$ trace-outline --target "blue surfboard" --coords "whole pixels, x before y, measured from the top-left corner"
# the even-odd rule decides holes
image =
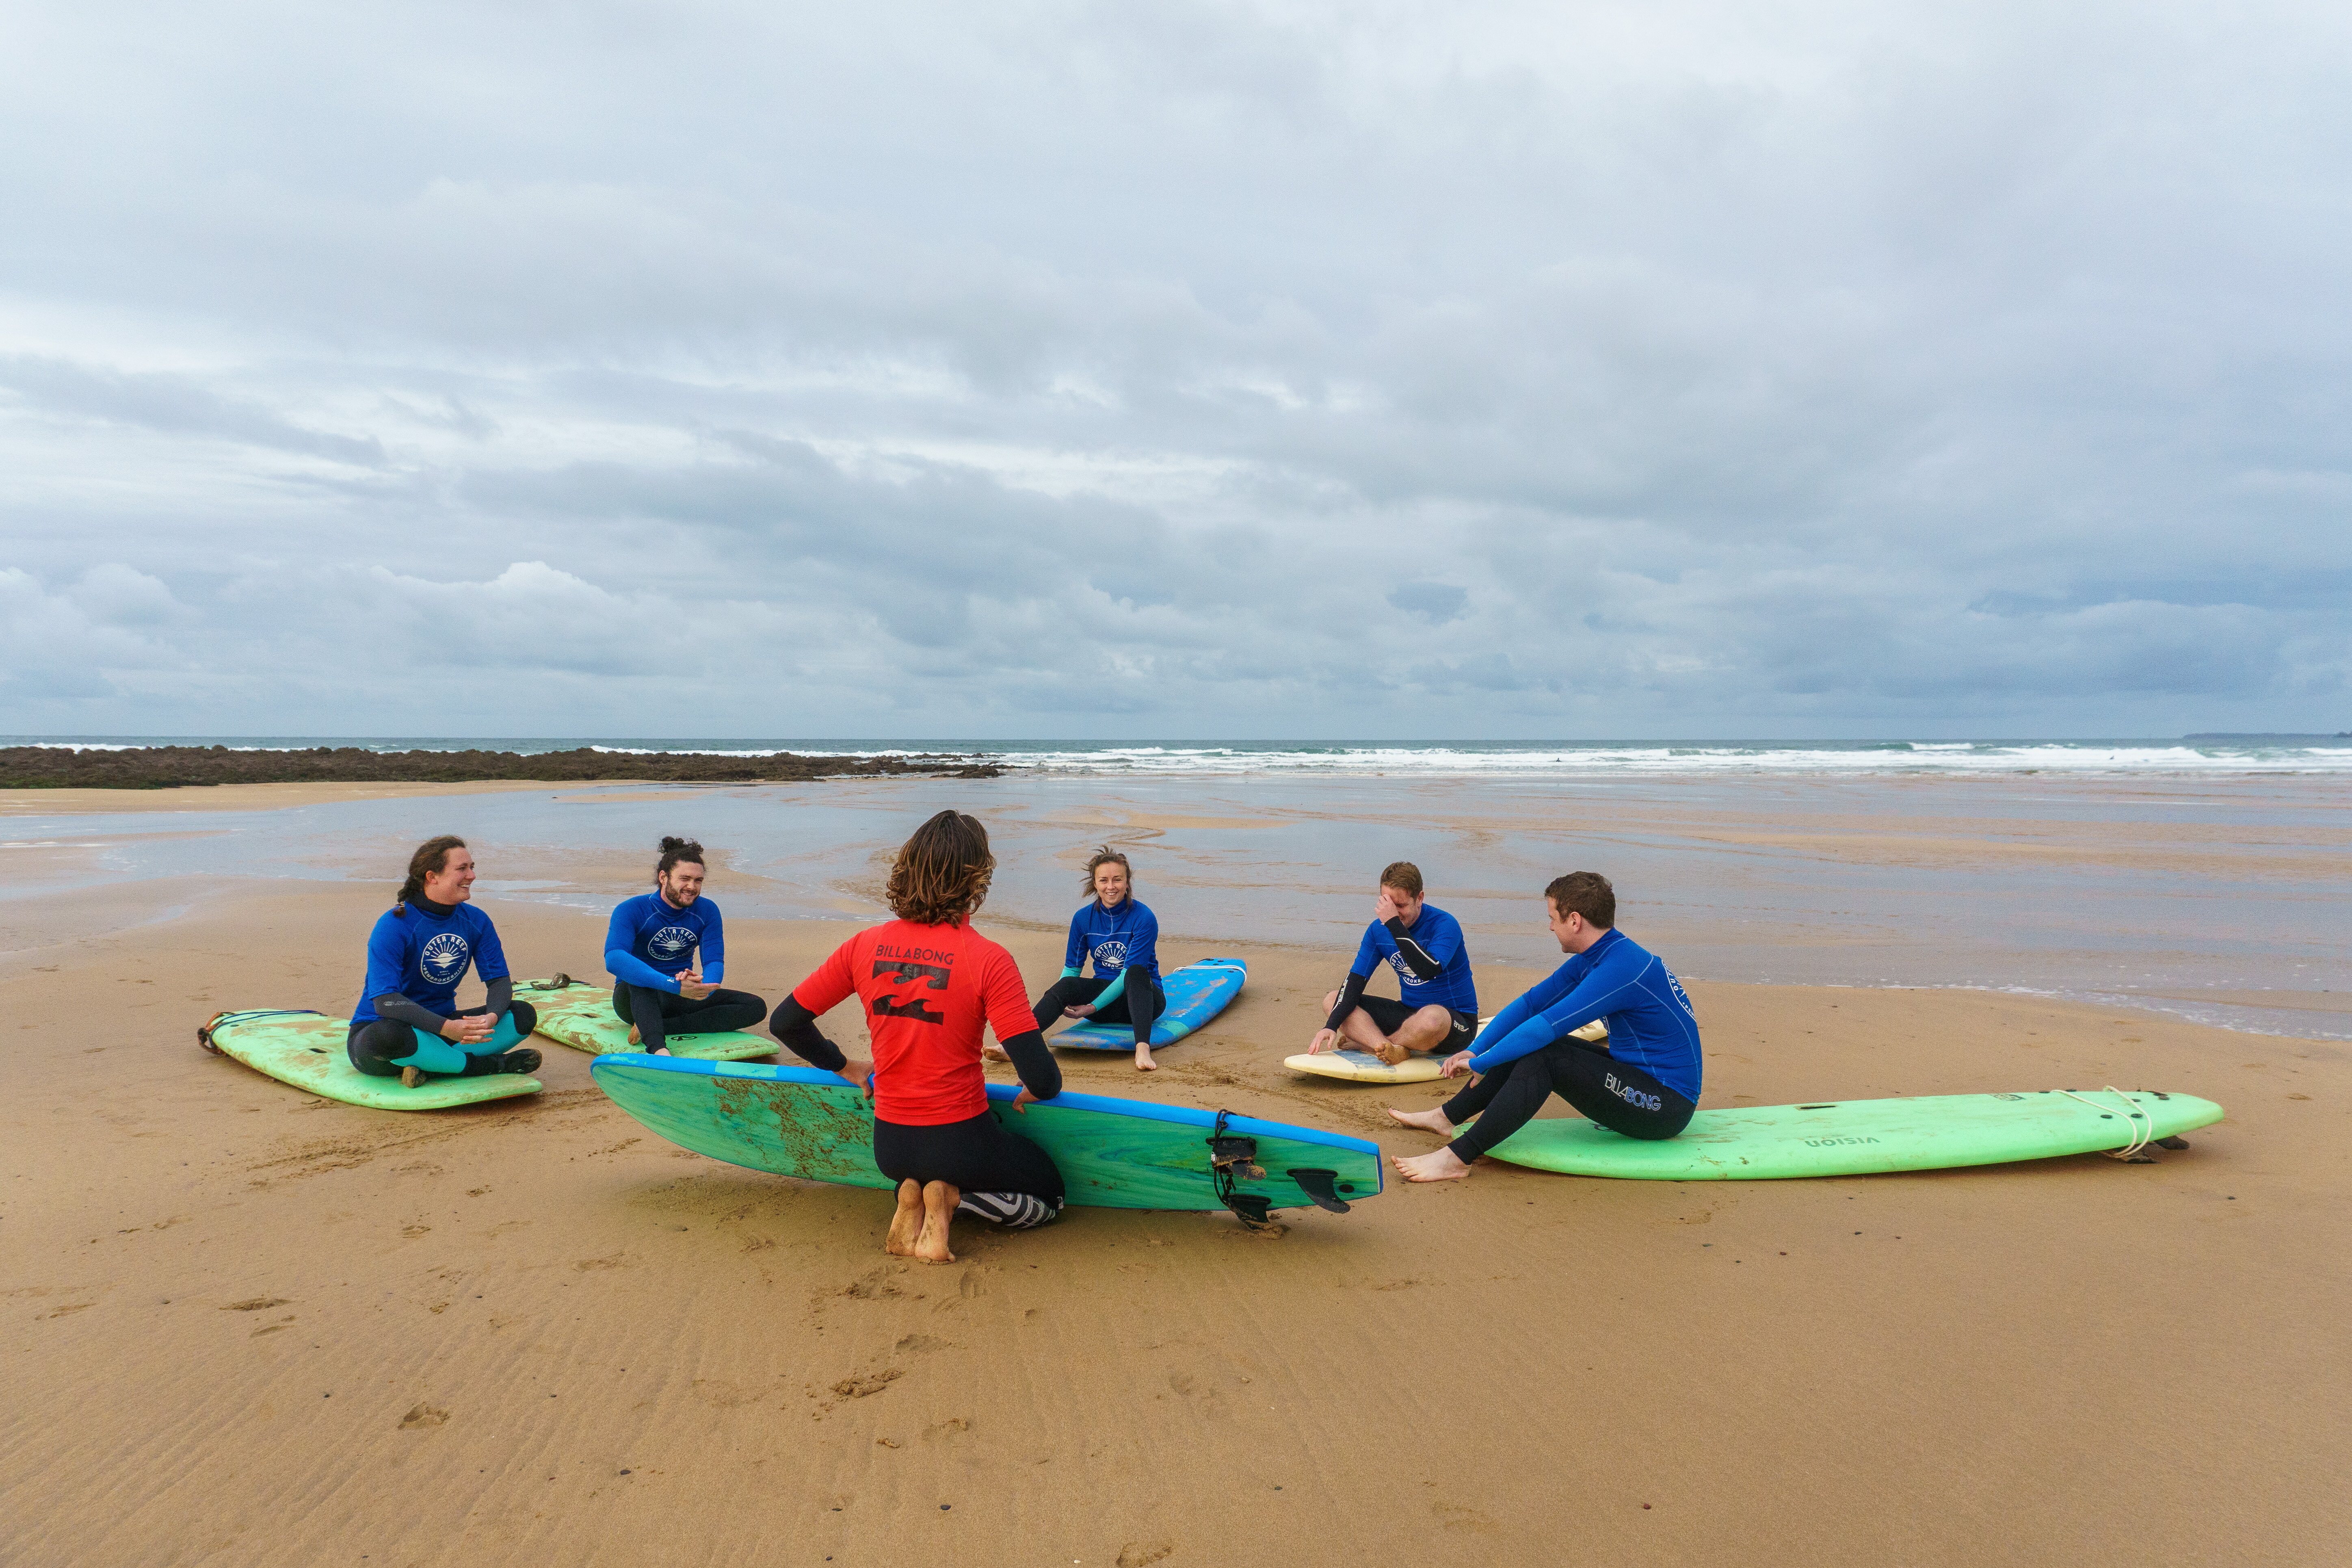
[[[1214,1018],[1239,994],[1246,976],[1246,961],[1235,958],[1207,958],[1192,963],[1161,977],[1168,1007],[1153,1024],[1150,1041],[1155,1048],[1180,1040]],[[1124,1022],[1105,1025],[1087,1020],[1076,1023],[1050,1040],[1056,1047],[1100,1050],[1133,1050],[1132,1026]]]
[[[1016,1112],[1017,1084],[988,1084],[989,1109],[1003,1126],[1034,1142],[1053,1159],[1066,1184],[1067,1202],[1075,1205],[1204,1211],[1227,1206],[1276,1210],[1317,1205],[1337,1210],[1381,1192],[1384,1163],[1376,1144],[1343,1134],[1235,1115],[1067,1091]],[[863,1093],[834,1074],[808,1067],[618,1053],[595,1058],[592,1078],[614,1103],[651,1131],[689,1151],[750,1169],[819,1182],[886,1189],[893,1186],[872,1158],[873,1112]]]

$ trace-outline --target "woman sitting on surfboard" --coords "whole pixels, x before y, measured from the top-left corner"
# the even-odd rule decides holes
[[[1664,963],[1614,930],[1615,902],[1611,882],[1595,872],[1576,872],[1554,879],[1545,892],[1549,929],[1569,959],[1554,973],[1509,1005],[1489,1023],[1475,1045],[1444,1062],[1444,1077],[1470,1071],[1483,1075],[1436,1110],[1389,1113],[1404,1125],[1451,1136],[1449,1146],[1426,1155],[1391,1159],[1399,1173],[1413,1182],[1466,1177],[1472,1163],[1528,1122],[1555,1091],[1588,1119],[1622,1134],[1646,1140],[1672,1139],[1690,1122],[1700,1091],[1702,1061],[1698,1029],[1688,996]],[[1606,1017],[1608,1040],[1591,1045],[1573,1037],[1573,1030]],[[1475,1115],[1475,1127],[1456,1131]]]
[[[1053,1099],[1061,1089],[1060,1071],[1031,1014],[1018,965],[1005,950],[971,928],[970,916],[985,899],[995,865],[983,826],[971,816],[945,810],[925,822],[898,852],[886,893],[896,920],[851,937],[776,1007],[769,1025],[780,1041],[808,1062],[867,1089],[875,1103],[874,1158],[882,1173],[898,1183],[898,1208],[886,1237],[886,1252],[933,1262],[952,1262],[949,1225],[959,1208],[1010,1228],[1027,1228],[1053,1220],[1063,1207],[1065,1183],[1050,1157],[1034,1144],[1001,1126],[988,1108],[982,1058],[983,1024],[994,1029],[1024,1085],[1015,1107]],[[815,1019],[855,993],[866,1008],[875,1057],[871,1062],[852,1061],[815,1027]]]
[[[1086,871],[1091,899],[1072,916],[1062,975],[1037,1002],[1033,1016],[1041,1032],[1061,1016],[1112,1023],[1124,1019],[1132,1025],[1137,1069],[1156,1070],[1150,1046],[1151,1024],[1167,1007],[1156,961],[1157,921],[1151,910],[1132,897],[1132,870],[1127,856],[1104,846],[1088,860]],[[1091,959],[1094,976],[1083,978],[1081,971]]]
[[[630,1040],[652,1055],[669,1055],[668,1036],[736,1031],[755,1027],[769,1012],[764,999],[745,992],[719,989],[724,965],[723,925],[718,905],[701,895],[706,874],[704,849],[697,841],[667,836],[661,839],[653,892],[626,900],[614,910],[608,928],[604,962],[614,979],[614,1009],[631,1026]]]
[[[415,850],[394,907],[376,921],[369,940],[362,999],[352,1021],[346,1052],[356,1069],[372,1077],[400,1077],[404,1087],[415,1088],[429,1075],[463,1076],[535,1071],[541,1062],[540,1051],[519,1045],[536,1027],[536,1013],[528,1004],[513,1001],[513,984],[492,921],[469,902],[477,867],[463,839],[446,835],[427,840]],[[455,992],[469,967],[477,967],[488,991],[485,1005],[460,1011],[455,1005]]]

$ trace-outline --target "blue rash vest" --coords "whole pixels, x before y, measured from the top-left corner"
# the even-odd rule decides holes
[[[625,900],[612,911],[604,956],[608,971],[624,983],[679,994],[677,972],[694,967],[693,955],[698,947],[701,953],[700,972],[705,984],[719,984],[724,970],[723,921],[717,904],[703,897],[681,910],[657,891]]]
[[[1475,1017],[1477,1011],[1475,985],[1464,934],[1454,916],[1424,902],[1413,925],[1402,933],[1443,967],[1433,980],[1419,980],[1399,953],[1397,939],[1382,922],[1375,921],[1365,931],[1350,973],[1370,978],[1382,961],[1396,969],[1402,1001],[1409,1007],[1441,1005]]]
[[[485,983],[509,977],[509,973],[492,921],[469,902],[453,906],[446,916],[435,916],[414,903],[383,913],[374,924],[368,942],[366,972],[361,1000],[351,1022],[356,1026],[378,1020],[373,998],[395,992],[446,1019],[456,1016],[455,993],[471,965]]]
[[[1663,962],[1613,928],[1500,1012],[1481,1034],[1469,1067],[1479,1074],[1553,1044],[1594,1019],[1607,1019],[1609,1057],[1646,1071],[1660,1083],[1696,1104],[1703,1079],[1701,1044],[1694,1012],[1684,988]]]
[[[1066,972],[1076,973],[1091,958],[1096,979],[1114,979],[1122,988],[1129,971],[1151,978],[1158,978],[1156,952],[1158,928],[1153,911],[1129,895],[1114,909],[1105,910],[1099,899],[1090,900],[1073,914],[1066,952]],[[1107,991],[1097,1005],[1101,1005],[1118,992]]]

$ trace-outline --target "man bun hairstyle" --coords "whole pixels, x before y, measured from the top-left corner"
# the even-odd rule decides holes
[[[1091,896],[1095,891],[1095,876],[1100,867],[1107,864],[1117,864],[1127,871],[1131,897],[1134,881],[1134,874],[1127,855],[1104,845],[1087,860],[1085,870],[1086,890]]]
[[[467,847],[465,839],[452,835],[445,835],[427,839],[414,851],[408,864],[405,877],[396,896],[394,912],[404,914],[406,906],[424,896],[425,878],[445,869],[448,850]]]
[[[681,861],[707,865],[703,847],[696,840],[666,835],[660,841],[660,856],[656,868],[657,877],[667,874]]]
[[[984,826],[974,817],[948,809],[930,817],[910,836],[894,859],[887,885],[887,900],[895,916],[913,923],[958,925],[985,901],[995,864]]]
[[[1381,873],[1379,886],[1385,888],[1394,888],[1418,900],[1423,893],[1423,882],[1422,873],[1415,864],[1405,861],[1390,863]]]
[[[1601,930],[1613,929],[1616,908],[1612,886],[1607,879],[1597,872],[1580,871],[1559,876],[1548,885],[1544,894],[1562,918],[1572,912],[1582,916],[1587,923]]]

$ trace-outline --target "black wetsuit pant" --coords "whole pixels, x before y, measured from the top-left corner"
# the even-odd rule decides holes
[[[667,1048],[667,1036],[748,1030],[758,1026],[767,1017],[768,1006],[761,998],[744,992],[719,989],[700,999],[690,999],[677,993],[616,982],[613,1004],[617,1016],[638,1029],[642,1049],[650,1052]]]
[[[1000,1124],[992,1108],[967,1120],[938,1125],[908,1125],[876,1120],[872,1144],[877,1165],[891,1181],[945,1182],[961,1191],[961,1209],[1012,1228],[1024,1228],[1049,1221],[1060,1212],[1066,1193],[1062,1177],[1050,1157],[1040,1147]]]
[[[1103,1010],[1092,1016],[1088,1022],[1108,1025],[1129,1023],[1137,1044],[1148,1043],[1151,1023],[1166,1010],[1165,994],[1156,975],[1144,984],[1132,976],[1124,991]],[[1036,1002],[1032,1014],[1040,1031],[1049,1028],[1067,1006],[1090,1005],[1114,980],[1071,976],[1060,979]]]
[[[1449,1147],[1465,1163],[1471,1163],[1532,1120],[1551,1094],[1556,1092],[1591,1121],[1627,1136],[1651,1141],[1675,1137],[1687,1125],[1696,1107],[1642,1069],[1617,1062],[1606,1053],[1570,1037],[1498,1067],[1446,1101],[1442,1111],[1457,1127],[1475,1115],[1477,1124],[1457,1134]]]
[[[379,1018],[354,1027],[347,1037],[347,1056],[355,1068],[367,1076],[392,1078],[400,1076],[404,1064],[415,1056],[420,1046],[419,1031],[410,1024],[394,1019]],[[464,1066],[444,1076],[474,1076],[497,1071],[508,1047],[492,1055],[481,1055],[442,1040],[447,1051],[462,1052],[467,1058]],[[536,1012],[529,1004],[519,1001],[511,1004],[509,1014],[520,1037],[526,1041],[536,1026]],[[488,1014],[488,1007],[467,1009],[455,1016],[470,1016]]]

